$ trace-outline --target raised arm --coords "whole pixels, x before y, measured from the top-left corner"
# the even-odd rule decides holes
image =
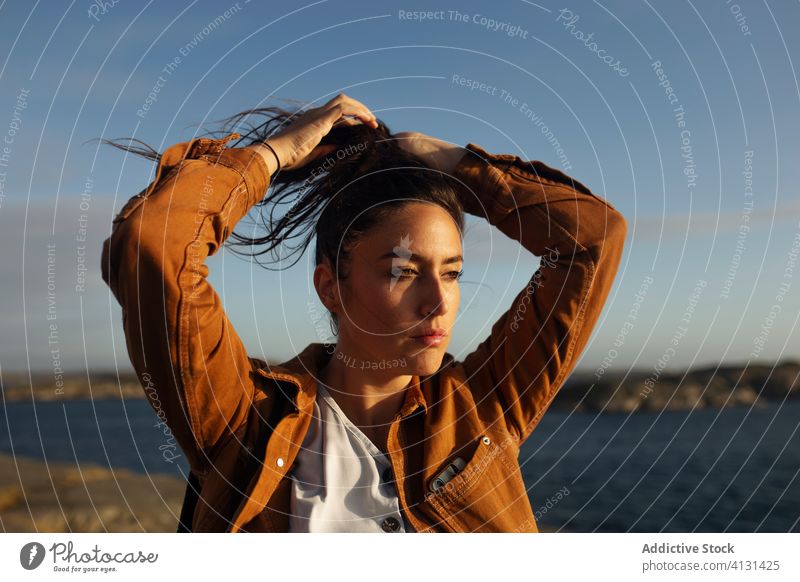
[[[514,300],[510,308],[494,323],[490,335],[460,363],[477,405],[485,417],[503,422],[521,444],[531,433],[572,370],[586,345],[610,291],[621,259],[627,227],[625,219],[612,205],[593,194],[586,186],[540,161],[526,161],[514,155],[492,155],[471,142],[452,174],[464,184],[459,191],[467,212],[483,218],[540,258],[540,266]]]
[[[253,149],[224,147],[226,142],[239,134],[232,134],[221,140],[198,139],[174,145],[162,153],[154,180],[144,191],[130,199],[113,221],[112,235],[103,243],[101,274],[120,304],[128,352],[133,366],[157,415],[168,426],[188,458],[192,471],[203,475],[216,446],[244,422],[255,392],[251,374],[254,364],[226,315],[219,297],[207,280],[206,258],[216,252],[239,220],[266,192],[270,176],[264,158]]]
[[[228,140],[239,137],[235,132],[222,139],[197,139],[173,145],[161,155],[154,181],[142,192],[130,199],[114,219],[111,236],[104,242],[102,254],[102,276],[120,304],[129,357],[156,413],[171,431],[188,458],[193,472],[198,475],[206,473],[218,447],[244,425],[256,397],[254,371],[264,362],[251,358],[225,313],[220,298],[207,280],[208,268],[204,261],[218,250],[243,216],[264,197],[275,168],[296,169],[316,158],[326,148],[318,145],[336,122],[378,124],[370,111],[361,103],[341,93],[322,106],[308,110],[267,140],[270,148],[257,144],[241,148],[226,148]]]

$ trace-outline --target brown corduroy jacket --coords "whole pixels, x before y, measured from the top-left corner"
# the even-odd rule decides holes
[[[227,147],[236,133],[221,139],[198,138],[170,146],[161,156],[153,183],[128,201],[115,218],[102,252],[102,275],[121,307],[128,352],[153,408],[167,424],[186,455],[199,484],[199,499],[191,515],[192,532],[287,532],[291,489],[289,473],[310,424],[318,374],[330,355],[325,343],[311,343],[295,357],[276,367],[249,355],[207,279],[206,258],[218,250],[240,219],[266,194],[270,179],[264,159],[251,149]],[[538,532],[518,462],[519,447],[532,432],[581,355],[602,310],[618,270],[626,234],[626,221],[612,205],[592,193],[587,187],[541,161],[527,161],[513,155],[491,154],[471,142],[453,173],[466,212],[484,219],[541,259],[539,267],[505,313],[493,324],[490,335],[460,362],[447,353],[438,372],[428,377],[413,376],[403,405],[391,425],[387,445],[403,517],[419,532]],[[443,486],[434,486],[437,477],[457,456],[467,463]]]

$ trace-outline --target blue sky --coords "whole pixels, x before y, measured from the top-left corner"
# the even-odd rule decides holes
[[[11,141],[0,169],[1,302],[0,361],[1,370],[54,369],[54,350],[63,368],[129,368],[119,308],[100,278],[100,248],[116,211],[153,178],[154,165],[85,140],[135,135],[160,150],[237,111],[293,99],[322,104],[341,90],[366,103],[395,131],[419,131],[463,145],[473,142],[489,151],[540,160],[570,174],[616,206],[628,218],[629,232],[620,272],[600,322],[577,368],[590,372],[602,367],[651,370],[668,350],[699,282],[703,284],[688,326],[669,358],[667,369],[799,357],[800,265],[793,262],[800,239],[799,89],[795,65],[800,62],[799,42],[791,24],[800,22],[800,4],[787,2],[660,2],[632,2],[314,2],[204,2],[180,3],[5,2],[0,9],[0,134]],[[311,252],[290,270],[271,273],[224,252],[210,259],[211,279],[251,354],[282,360],[316,340],[320,307],[311,283]],[[458,358],[477,346],[536,269],[537,259],[478,220],[469,219],[460,314],[450,349]],[[55,274],[48,304],[48,244],[55,245]],[[142,109],[161,74],[163,85],[147,111]],[[752,170],[752,195],[746,194],[745,169]],[[409,15],[421,9],[435,13],[423,21]],[[459,77],[497,90],[470,89]],[[76,236],[85,228],[85,249]],[[163,69],[181,59],[167,75]]]

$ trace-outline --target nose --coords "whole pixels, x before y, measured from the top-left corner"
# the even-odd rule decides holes
[[[428,317],[434,315],[444,315],[449,311],[448,302],[448,296],[444,281],[439,278],[430,278],[428,283],[423,291],[424,295],[424,299],[420,306],[421,313],[423,317]]]

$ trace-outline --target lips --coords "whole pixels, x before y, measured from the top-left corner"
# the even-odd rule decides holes
[[[412,336],[412,338],[432,338],[430,339],[441,338],[446,336],[446,331],[442,328],[424,328],[417,334]]]
[[[444,328],[427,327],[419,330],[418,334],[411,336],[416,342],[428,347],[434,347],[444,343],[447,333]]]

